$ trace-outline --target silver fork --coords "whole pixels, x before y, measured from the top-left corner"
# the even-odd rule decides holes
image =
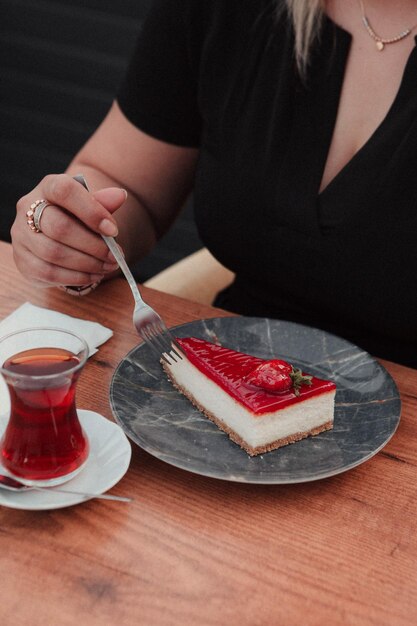
[[[175,338],[166,326],[159,314],[143,300],[140,293],[135,280],[114,238],[102,235],[102,237],[115,258],[127,281],[132,292],[135,304],[133,315],[133,323],[140,337],[162,358],[170,365],[172,359],[175,363],[185,357]],[[73,177],[75,180],[81,184],[89,191],[88,185],[84,176],[80,174]]]

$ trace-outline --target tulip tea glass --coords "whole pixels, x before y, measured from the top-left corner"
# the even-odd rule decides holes
[[[81,470],[88,458],[89,448],[88,440],[82,428],[77,415],[75,400],[76,384],[82,369],[88,357],[88,347],[85,341],[69,331],[51,328],[34,328],[13,333],[0,340],[0,373],[6,382],[10,396],[11,406],[9,420],[0,445],[2,465],[24,484],[35,486],[53,486],[69,480]]]

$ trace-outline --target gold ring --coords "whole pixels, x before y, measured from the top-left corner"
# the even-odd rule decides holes
[[[34,202],[30,205],[30,209],[26,212],[27,222],[28,226],[32,231],[37,233],[42,232],[40,225],[40,221],[44,210],[49,205],[48,201],[43,199],[39,199]]]

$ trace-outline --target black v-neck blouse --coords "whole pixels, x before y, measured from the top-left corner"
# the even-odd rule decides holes
[[[417,53],[414,47],[406,66],[398,93],[384,120],[365,144],[320,194],[319,189],[335,123],[351,36],[326,17],[319,43],[315,47],[306,82],[299,79],[293,60],[293,33],[284,12],[277,18],[277,0],[156,0],[140,35],[134,57],[117,99],[125,115],[139,128],[158,139],[178,145],[199,147],[200,153],[194,189],[196,222],[203,242],[220,261],[236,273],[235,283],[218,297],[215,304],[242,314],[280,318],[319,327],[350,339],[373,354],[417,367]]]

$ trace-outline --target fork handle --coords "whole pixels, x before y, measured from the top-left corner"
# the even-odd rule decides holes
[[[131,289],[135,302],[141,305],[145,304],[141,296],[135,280],[131,272],[129,267],[124,258],[114,238],[112,237],[102,235],[102,237],[105,242],[115,258],[127,281]]]
[[[145,304],[141,296],[136,282],[114,238],[109,236],[101,235],[103,239],[115,258],[127,281],[131,289],[135,302],[141,305]],[[81,173],[73,177],[76,181],[83,185],[86,190],[90,192],[86,179]]]

